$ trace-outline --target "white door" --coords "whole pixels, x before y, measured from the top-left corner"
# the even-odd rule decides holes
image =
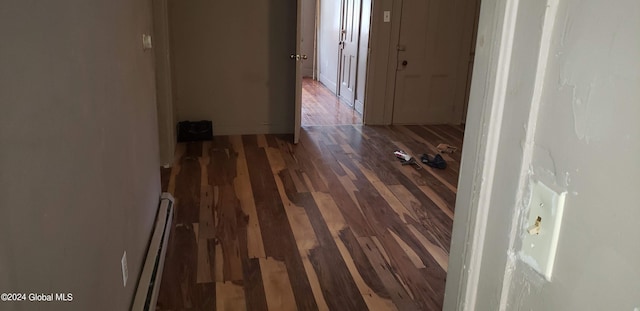
[[[457,123],[461,120],[466,100],[465,95],[475,18],[475,11],[478,0],[402,0],[400,33],[398,47],[398,58],[393,115],[393,123],[407,124]]]
[[[355,98],[357,69],[358,61],[358,52],[361,6],[361,0],[343,0],[342,5],[341,21],[340,48],[340,53],[338,75],[338,94],[349,105],[353,106]]]

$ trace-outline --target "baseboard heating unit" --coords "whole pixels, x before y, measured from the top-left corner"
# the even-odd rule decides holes
[[[131,310],[134,311],[144,311],[155,310],[161,281],[167,246],[171,229],[171,225],[173,216],[174,199],[170,194],[165,192],[161,196],[160,204],[153,233],[139,281]]]

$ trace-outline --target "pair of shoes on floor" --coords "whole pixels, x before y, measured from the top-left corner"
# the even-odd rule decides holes
[[[428,154],[423,154],[421,157],[421,162],[425,164],[430,167],[441,169],[445,169],[447,166],[447,164],[440,154],[436,154],[432,159]]]

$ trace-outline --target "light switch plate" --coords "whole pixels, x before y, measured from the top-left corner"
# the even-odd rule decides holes
[[[142,35],[143,46],[143,50],[148,50],[153,48],[152,39],[151,35],[145,34]]]
[[[533,268],[540,273],[544,275],[547,280],[551,280],[557,249],[565,202],[566,192],[558,193],[554,191],[540,181],[534,181],[532,191],[527,225],[521,251],[521,258]]]
[[[384,17],[383,19],[385,23],[386,23],[390,22],[391,16],[391,11],[384,11]]]

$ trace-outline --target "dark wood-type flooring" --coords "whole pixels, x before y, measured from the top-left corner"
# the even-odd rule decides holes
[[[362,124],[362,115],[342,101],[326,87],[321,83],[309,78],[304,78],[302,85],[302,126],[340,125],[353,124]]]
[[[444,156],[450,166],[445,171],[424,167],[419,171],[399,163],[392,154],[395,149],[402,149],[414,154],[435,153],[437,144],[445,142],[461,148],[463,128],[451,126],[378,126],[344,125],[303,128],[299,145],[290,144],[291,136],[273,135],[219,136],[211,142],[179,144],[174,167],[162,171],[163,188],[176,196],[176,207],[162,280],[157,310],[438,310],[442,308],[460,157],[460,152]]]

